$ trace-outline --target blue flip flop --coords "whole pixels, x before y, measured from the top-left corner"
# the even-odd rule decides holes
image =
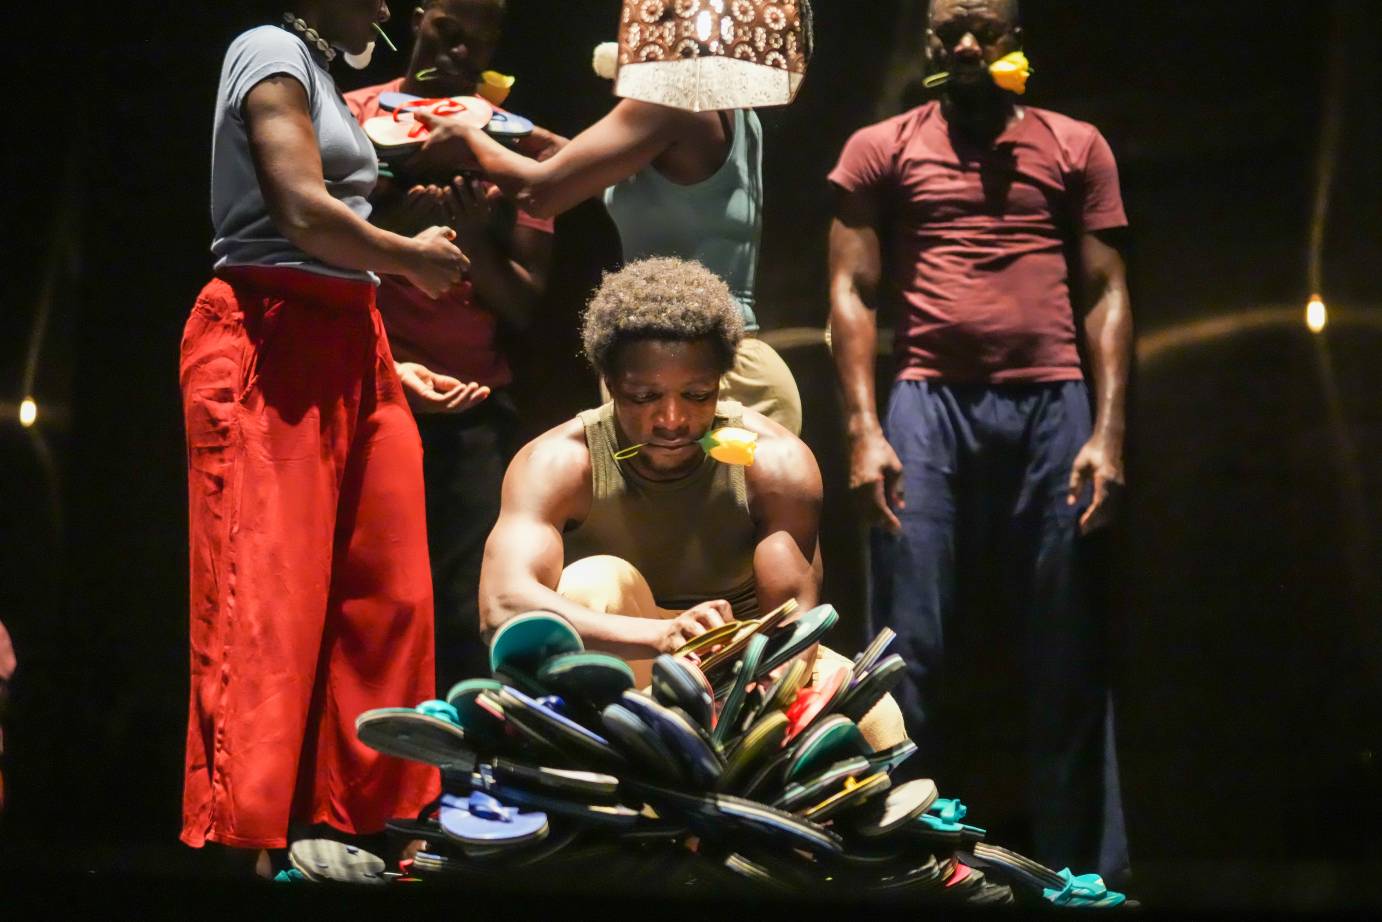
[[[534,699],[511,687],[504,687],[498,696],[507,720],[540,736],[559,750],[581,755],[606,767],[624,766],[625,761],[621,754],[602,736],[557,711],[547,699]]]
[[[504,804],[494,797],[481,791],[474,791],[467,797],[443,794],[438,821],[447,836],[465,845],[486,846],[518,846],[530,844],[545,838],[549,830],[548,816],[540,811],[525,812],[516,807]]]
[[[645,774],[652,779],[680,786],[687,784],[688,774],[679,758],[672,753],[658,732],[634,712],[618,703],[613,703],[602,709],[601,718],[605,732],[639,770],[637,774]]]
[[[715,787],[725,766],[713,743],[691,717],[679,708],[668,708],[641,694],[629,691],[622,696],[620,703],[656,731],[666,745],[679,759],[693,783],[700,788],[709,790]]]

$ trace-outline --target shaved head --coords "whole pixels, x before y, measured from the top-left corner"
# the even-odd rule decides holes
[[[930,0],[929,9],[929,16],[931,20],[942,17],[964,13],[993,11],[1014,27],[1020,23],[1019,0]]]

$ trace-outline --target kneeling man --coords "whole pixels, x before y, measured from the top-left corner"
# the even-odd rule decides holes
[[[583,324],[583,348],[613,396],[611,401],[543,434],[518,452],[505,477],[499,519],[487,542],[480,586],[481,622],[488,635],[514,615],[533,610],[550,610],[570,620],[590,649],[613,653],[631,662],[640,687],[648,683],[652,659],[729,620],[744,620],[795,597],[805,611],[818,602],[821,573],[818,533],[822,493],[821,475],[810,449],[784,427],[733,402],[717,403],[719,380],[731,365],[744,331],[741,313],[725,284],[698,263],[660,257],[636,262],[607,277],[588,305]],[[719,426],[738,426],[759,436],[754,463],[747,467],[720,463],[706,455],[697,440]],[[860,728],[876,747],[902,740],[900,711],[889,698],[868,715]],[[822,647],[815,668],[844,661]]]

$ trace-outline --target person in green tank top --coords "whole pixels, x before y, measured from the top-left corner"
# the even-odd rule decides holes
[[[675,649],[706,630],[795,598],[806,608],[817,603],[821,568],[817,536],[823,483],[812,453],[795,435],[763,416],[718,399],[720,378],[732,362],[743,333],[743,316],[724,281],[697,263],[667,258],[637,261],[608,277],[587,307],[583,331],[585,351],[610,390],[613,400],[538,437],[520,451],[505,476],[499,521],[488,540],[479,596],[484,628],[491,631],[516,614],[537,609],[556,611],[572,622],[590,648],[615,653],[635,663]],[[759,435],[754,465],[732,467],[710,459],[696,441],[718,423],[739,425]],[[623,600],[640,602],[633,611],[596,611],[561,593],[564,570],[579,562],[584,587],[601,582]],[[631,458],[615,460],[614,453],[641,444]]]
[[[721,378],[743,336],[743,316],[724,282],[700,264],[666,257],[635,261],[607,278],[588,305],[583,324],[583,347],[612,394],[612,401],[542,434],[519,452],[505,476],[499,519],[487,542],[480,583],[481,626],[488,637],[511,617],[534,610],[554,611],[574,625],[588,647],[628,659],[640,686],[648,684],[651,660],[730,620],[746,619],[795,597],[804,611],[818,603],[822,568],[818,538],[823,487],[819,469],[809,448],[787,429],[758,413],[718,400]],[[708,457],[696,440],[720,425],[736,425],[757,434],[757,451],[750,467],[727,465]],[[860,726],[875,745],[890,745],[905,738],[897,705],[888,698]],[[848,662],[821,647],[816,664]]]

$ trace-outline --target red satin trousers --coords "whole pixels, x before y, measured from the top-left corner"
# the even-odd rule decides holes
[[[180,376],[188,447],[191,611],[191,685],[181,840],[193,847],[211,841],[239,847],[284,847],[289,823],[325,823],[350,833],[379,832],[390,817],[415,815],[438,791],[436,770],[380,755],[357,741],[353,720],[367,708],[415,704],[434,695],[433,605],[425,527],[422,457],[419,437],[393,366],[371,285],[287,268],[226,269],[203,289],[187,322],[181,347]]]

